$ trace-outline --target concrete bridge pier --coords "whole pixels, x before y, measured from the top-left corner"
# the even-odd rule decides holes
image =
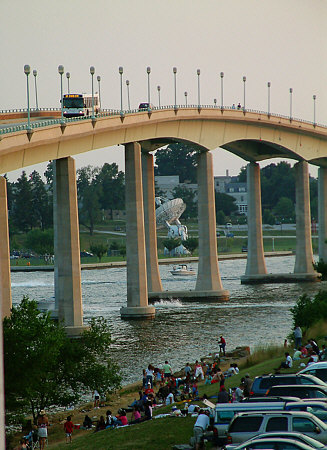
[[[10,264],[10,253],[9,238],[8,215],[7,192],[7,183],[5,177],[0,177],[0,253],[0,310],[1,312],[0,317],[3,318],[10,315],[12,306],[11,287]]]
[[[141,145],[136,142],[125,144],[125,178],[126,200],[126,246],[127,268],[127,307],[122,307],[120,311],[122,319],[146,319],[155,317],[155,308],[148,305],[147,271],[146,266],[145,234],[144,223],[143,193],[142,182],[141,153]]]
[[[248,202],[248,212],[247,216],[248,220],[248,249],[246,270],[245,275],[241,277],[241,283],[244,284],[258,282],[266,278],[267,271],[264,256],[263,238],[262,229],[261,198],[260,171],[260,167],[258,163],[252,162],[247,165],[247,180]]]
[[[75,160],[68,156],[67,158],[58,159],[54,161],[54,238],[55,260],[54,268],[55,290],[55,307],[59,320],[64,320],[65,326],[68,336],[75,337],[79,335],[84,331],[82,302],[81,277],[79,230],[77,196]]]
[[[6,179],[0,176],[0,259],[0,448],[5,450],[5,407],[4,370],[3,347],[3,332],[2,321],[5,316],[9,316],[12,305],[11,296],[10,267],[9,233],[8,226],[8,214]]]
[[[309,177],[308,162],[304,161],[301,161],[295,164],[296,174],[296,258],[294,270],[294,276],[306,281],[314,281],[318,279],[318,276],[313,267],[313,257],[311,233],[310,191],[309,190]]]
[[[142,152],[141,156],[142,164],[142,176],[144,207],[145,244],[146,250],[147,285],[149,293],[152,292],[162,292],[162,285],[159,270],[158,260],[157,243],[156,221],[155,204],[155,190],[153,154],[146,152]]]
[[[319,259],[327,262],[327,246],[326,242],[327,236],[327,169],[320,167],[318,171],[318,213],[319,229],[318,233],[319,251]]]
[[[213,158],[211,153],[208,151],[199,153],[197,173],[198,183],[198,217],[199,239],[199,255],[198,272],[196,286],[194,294],[198,297],[202,297],[207,300],[229,300],[229,292],[223,289],[219,272],[217,247],[216,222],[214,184],[213,167]]]

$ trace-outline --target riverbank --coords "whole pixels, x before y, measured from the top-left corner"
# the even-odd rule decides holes
[[[113,268],[126,267],[126,261],[117,261],[115,262],[104,263],[86,264],[81,264],[81,270],[96,270]],[[11,272],[26,272],[43,271],[48,272],[54,271],[54,265],[34,266],[25,266],[11,266]],[[185,257],[173,258],[162,258],[158,260],[159,265],[179,264],[184,263],[193,263],[198,262],[199,258],[197,257],[189,257]],[[218,259],[220,261],[243,259],[247,259],[247,253],[240,253],[238,254],[219,254]],[[274,252],[265,252],[265,257],[280,257],[292,255],[294,253],[291,251],[276,251]]]

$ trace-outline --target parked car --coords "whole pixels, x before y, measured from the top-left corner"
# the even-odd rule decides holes
[[[315,398],[319,399],[323,399],[327,398],[327,386],[317,385],[279,385],[269,388],[266,395],[269,396],[280,396],[287,395],[299,397],[301,399],[308,398],[312,399]]]
[[[276,385],[320,385],[327,386],[323,381],[318,378],[311,375],[305,374],[275,374],[255,377],[251,389],[251,395],[260,396],[260,395],[264,396],[269,388]]]
[[[286,440],[290,440],[307,445],[311,448],[318,449],[327,449],[327,446],[320,442],[304,434],[296,432],[272,432],[270,433],[265,433],[248,440],[242,444],[228,444],[222,448],[225,450],[232,450],[245,449],[248,445],[252,448],[252,444],[260,441],[261,440],[265,440],[262,442],[267,443],[268,438],[280,438],[284,440],[286,444]],[[283,447],[273,447],[283,450],[286,448],[295,448],[284,445]]]
[[[291,403],[285,405],[285,410],[292,411],[304,411],[309,412],[313,414],[325,423],[327,423],[327,403],[310,399],[310,400],[303,401],[297,402],[289,402]]]
[[[270,396],[260,397],[253,396],[249,397],[246,397],[241,400],[242,404],[244,402],[248,403],[248,402],[252,403],[265,402],[297,402],[301,400],[301,399],[297,397],[281,396]]]
[[[249,440],[239,445],[229,445],[223,448],[225,449],[248,450],[262,449],[271,450],[289,450],[287,449],[296,450],[311,450],[315,448],[305,443],[291,438],[279,437],[275,435],[275,437],[261,438],[260,437]],[[323,446],[323,448],[327,448],[327,447]]]
[[[85,251],[81,251],[80,253],[80,257],[93,257],[94,255],[92,253]]]
[[[295,431],[309,436],[325,444],[327,443],[327,425],[311,413],[305,412],[281,411],[271,411],[269,412],[246,412],[237,414],[232,420],[228,428],[227,439],[227,443],[241,443],[260,434],[268,432],[277,432],[281,435],[285,432]]]
[[[277,402],[258,402],[254,403],[250,402],[217,403],[215,408],[214,425],[217,431],[217,435],[219,439],[223,439],[222,444],[226,438],[229,424],[235,415],[241,412],[258,411],[276,411],[283,410],[286,404],[286,401],[279,401]]]
[[[322,380],[323,381],[327,382],[327,361],[320,361],[322,362],[313,363],[308,366],[297,373],[300,374],[310,374]]]

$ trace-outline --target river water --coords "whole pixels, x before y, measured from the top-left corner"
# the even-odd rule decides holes
[[[260,285],[240,285],[240,277],[245,271],[246,260],[228,260],[219,263],[223,287],[230,291],[230,301],[222,304],[183,303],[177,300],[156,302],[156,316],[154,320],[144,321],[121,321],[119,309],[126,304],[126,268],[115,268],[99,270],[82,270],[82,281],[84,320],[101,315],[108,319],[114,341],[112,352],[112,357],[121,367],[124,385],[141,379],[143,369],[150,363],[157,366],[168,359],[174,370],[182,368],[188,361],[192,362],[209,353],[217,350],[217,338],[222,333],[227,340],[227,350],[244,345],[249,345],[251,349],[270,343],[282,344],[292,326],[290,310],[299,296],[304,293],[313,294],[326,283],[303,283]],[[15,272],[11,274],[13,303],[19,303],[24,295],[28,295],[30,299],[54,301],[54,287],[53,272]],[[188,290],[194,288],[196,276],[177,279],[171,275],[172,265],[160,265],[160,271],[164,290]],[[266,258],[267,272],[278,273],[292,272],[294,267],[294,256]],[[193,268],[197,270],[197,264],[192,264]]]

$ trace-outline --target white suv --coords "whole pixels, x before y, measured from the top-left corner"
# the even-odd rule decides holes
[[[308,366],[302,370],[297,373],[299,374],[304,374],[302,373],[313,375],[318,378],[327,383],[327,361],[320,361],[322,362],[313,363]]]

